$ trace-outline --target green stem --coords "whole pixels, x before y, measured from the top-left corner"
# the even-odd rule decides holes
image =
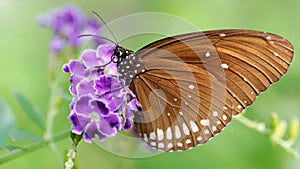
[[[44,134],[44,138],[45,140],[49,140],[49,146],[50,148],[54,153],[57,159],[61,162],[61,157],[57,156],[57,154],[56,152],[58,151],[55,144],[54,143],[52,139],[53,133],[53,127],[54,119],[57,113],[57,109],[55,105],[56,100],[57,98],[55,92],[57,91],[55,90],[57,87],[56,82],[52,87],[51,93],[50,97],[49,110],[47,114],[46,129],[45,133]]]
[[[300,156],[299,155],[297,151],[291,147],[291,146],[288,141],[286,141],[281,139],[275,138],[277,137],[272,137],[271,140],[275,143],[280,146],[286,151],[294,157],[296,158]]]
[[[17,152],[13,153],[12,153],[4,157],[0,158],[0,164],[4,164],[6,162],[13,160],[26,154],[45,147],[51,142],[53,141],[56,142],[66,138],[69,137],[70,133],[70,131],[64,131],[66,132],[59,133],[55,135],[51,138],[49,140],[45,140],[41,142],[34,144],[26,148],[21,148],[23,149]]]
[[[251,128],[263,134],[268,135],[269,135],[271,131],[270,130],[266,128],[265,124],[261,122],[259,123],[260,122],[256,122],[252,121],[241,114],[234,117],[235,120],[236,118],[236,120],[250,128]]]
[[[55,143],[52,139],[53,133],[54,121],[55,117],[58,113],[58,106],[59,108],[62,101],[62,98],[58,95],[59,89],[59,84],[61,80],[61,75],[60,77],[59,73],[56,73],[56,77],[54,81],[50,81],[50,91],[51,91],[50,95],[50,99],[49,103],[47,116],[46,121],[46,130],[44,134],[44,139],[49,141],[49,143],[48,145],[62,166],[63,166],[63,159],[58,150]]]
[[[298,157],[298,154],[296,150],[291,147],[291,144],[289,144],[289,141],[286,141],[277,137],[273,137],[273,134],[271,130],[267,128],[266,127],[265,123],[256,122],[252,121],[241,114],[234,117],[234,119],[235,119],[246,126],[255,130],[269,137],[272,142],[275,143],[281,147],[287,152],[293,156],[296,157]]]

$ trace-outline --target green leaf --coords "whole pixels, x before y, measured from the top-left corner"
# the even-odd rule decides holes
[[[4,147],[9,138],[9,135],[12,130],[15,126],[15,119],[9,107],[1,100],[0,101],[0,146],[1,148]]]
[[[40,137],[30,133],[22,130],[15,129],[11,132],[10,136],[13,141],[19,141],[34,142],[40,142],[44,140]]]
[[[43,129],[45,128],[44,121],[41,114],[36,107],[31,104],[31,102],[20,93],[16,91],[15,90],[14,94],[17,100],[26,113],[29,118],[37,125]]]

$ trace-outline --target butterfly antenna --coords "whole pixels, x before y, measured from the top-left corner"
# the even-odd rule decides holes
[[[92,10],[93,14],[95,14],[107,28],[109,32],[110,32],[113,37],[115,41],[115,43],[113,43],[118,45],[119,44],[116,37],[115,36],[109,27],[103,19],[97,12],[93,11]]]
[[[116,45],[117,47],[118,45],[118,44],[112,40],[101,36],[90,34],[81,34],[83,35],[79,35],[78,38],[85,37],[93,37],[101,39],[106,40]]]

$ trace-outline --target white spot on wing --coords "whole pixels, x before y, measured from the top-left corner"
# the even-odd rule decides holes
[[[242,109],[242,106],[240,105],[237,106],[238,109]]]
[[[148,142],[148,138],[146,133],[144,133],[144,141],[147,142]]]
[[[162,148],[163,150],[164,146],[164,143],[159,143],[158,146],[158,148]]]
[[[206,57],[210,57],[211,56],[210,52],[206,52],[205,55]]]
[[[173,146],[172,142],[171,144],[170,142],[167,146],[168,148],[172,148]]]
[[[175,136],[176,138],[180,138],[181,137],[181,133],[179,128],[178,125],[175,125]]]
[[[183,147],[183,144],[179,142],[177,144],[178,147]]]
[[[204,132],[204,134],[209,134],[210,133],[208,129],[205,129]]]
[[[201,135],[200,137],[199,135],[197,138],[197,141],[201,141],[202,139]]]
[[[222,68],[227,69],[230,67],[225,63],[222,63],[221,66]]]
[[[267,36],[266,39],[269,40],[271,39],[271,36]]]
[[[151,146],[156,146],[156,142],[151,142],[151,144],[150,142]]]
[[[183,112],[179,111],[179,113],[182,117],[183,113]]]
[[[154,132],[151,132],[150,135],[150,139],[155,140],[156,136]]]
[[[217,111],[213,111],[213,116],[216,117],[218,116],[218,112]]]
[[[191,139],[187,139],[186,142],[186,144],[190,144],[191,143]]]
[[[224,113],[222,116],[223,120],[227,120],[227,117]]]
[[[189,85],[189,87],[188,85],[189,89],[193,90],[195,87],[194,85]]]
[[[157,134],[158,140],[163,140],[164,136],[163,130],[158,128],[157,129]]]
[[[185,135],[189,135],[190,133],[188,128],[186,124],[183,122],[183,131]]]
[[[221,37],[225,37],[227,35],[223,33],[220,33],[219,36]]]
[[[190,123],[192,131],[195,133],[199,131],[199,129],[197,125],[194,121],[191,120]]]
[[[200,124],[203,126],[209,126],[210,125],[210,121],[207,119],[202,119],[201,121],[200,119]]]
[[[171,140],[172,138],[172,134],[171,127],[168,127],[166,131],[166,136],[168,140]]]
[[[216,132],[215,131],[217,130],[217,127],[216,126],[212,126],[212,131]]]
[[[278,56],[280,55],[276,52],[272,53],[276,56]]]

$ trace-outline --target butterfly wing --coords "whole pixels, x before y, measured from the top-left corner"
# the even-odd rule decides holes
[[[246,30],[221,30],[217,31],[199,32],[180,35],[163,39],[152,43],[143,48],[136,53],[136,57],[139,58],[143,72],[136,77],[131,84],[130,88],[134,91],[144,110],[135,115],[135,125],[140,135],[151,147],[165,151],[178,150],[184,150],[202,144],[221,131],[229,122],[233,114],[237,114],[241,112],[255,100],[259,93],[265,90],[273,83],[279,80],[282,75],[286,72],[292,60],[293,52],[293,47],[288,41],[277,35],[262,32]]]

